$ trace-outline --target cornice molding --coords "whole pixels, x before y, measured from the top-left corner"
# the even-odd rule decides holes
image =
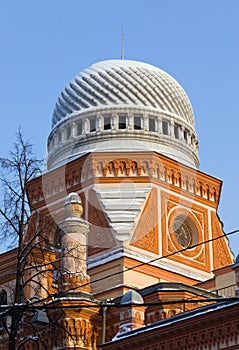
[[[122,152],[116,153],[111,152],[107,153],[95,152],[84,156],[66,165],[46,173],[40,177],[35,179],[28,184],[28,193],[30,202],[33,209],[41,206],[44,201],[50,202],[60,195],[64,195],[76,187],[80,190],[86,186],[90,181],[105,182],[119,182],[126,178],[130,178],[130,181],[137,182],[141,182],[143,178],[149,182],[156,182],[164,187],[192,198],[202,201],[213,208],[217,208],[222,182],[215,178],[194,169],[181,164],[171,159],[154,152]]]

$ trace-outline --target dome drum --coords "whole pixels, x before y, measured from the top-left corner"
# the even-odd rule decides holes
[[[194,166],[198,166],[197,151],[197,136],[190,124],[181,118],[173,116],[168,113],[132,107],[133,108],[115,108],[102,109],[102,111],[91,111],[78,114],[63,121],[52,130],[48,140],[48,164],[50,168],[62,163],[55,163],[59,155],[64,163],[63,158],[70,160],[77,154],[78,156],[88,151],[107,150],[111,150],[116,148],[120,145],[116,140],[125,139],[123,143],[127,149],[134,150],[152,150],[167,155],[180,161],[180,156],[184,161],[188,153],[188,159],[193,158],[193,162],[189,161],[189,165]]]

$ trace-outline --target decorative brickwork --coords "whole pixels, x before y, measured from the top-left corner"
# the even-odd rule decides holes
[[[152,189],[150,193],[149,197],[142,212],[141,216],[130,244],[134,246],[156,254],[159,252],[158,247],[158,216],[157,193],[157,189]]]
[[[60,193],[68,192],[68,189],[74,190],[75,186],[81,188],[85,181],[94,180],[98,178],[102,179],[107,178],[114,178],[118,182],[117,178],[126,177],[131,177],[133,181],[140,181],[140,177],[148,177],[153,180],[159,180],[161,185],[179,190],[186,195],[193,196],[204,201],[208,201],[212,204],[217,205],[220,192],[221,182],[214,178],[171,160],[161,155],[151,152],[121,153],[120,158],[116,154],[108,153],[102,154],[99,152],[90,154],[46,174],[41,178],[36,179],[29,183],[29,197],[33,207],[37,206],[37,203],[43,200],[51,201],[59,196]]]
[[[224,266],[225,266],[229,265],[233,263],[233,257],[229,250],[228,249],[228,245],[229,243],[227,237],[223,237],[225,238],[220,238],[213,241],[214,255],[213,257],[214,269],[218,269]],[[216,213],[213,212],[211,213],[212,217],[213,237],[213,238],[222,237],[224,233],[223,232],[221,223]]]

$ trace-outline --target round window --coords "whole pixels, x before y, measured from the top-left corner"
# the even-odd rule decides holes
[[[173,247],[169,246],[171,250],[174,248],[184,254],[188,256],[193,256],[199,252],[202,248],[202,245],[198,245],[199,242],[202,242],[202,233],[201,228],[197,222],[197,218],[192,215],[193,214],[182,210],[175,210],[172,214],[169,219],[168,225],[169,225],[168,229],[170,241],[169,240],[170,245],[172,243]]]
[[[175,219],[173,225],[174,234],[176,238],[178,243],[184,248],[188,248],[191,244],[192,246],[192,231],[187,221],[184,221],[183,218],[178,217],[178,218]]]

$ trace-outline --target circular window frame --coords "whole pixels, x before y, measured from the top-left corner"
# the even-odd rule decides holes
[[[180,253],[190,257],[194,256],[199,254],[203,247],[201,243],[202,241],[202,230],[200,225],[194,215],[190,211],[180,209],[176,208],[171,214],[168,221],[168,232],[171,242],[176,250],[180,251]],[[186,248],[179,243],[175,233],[175,222],[182,222],[190,231],[191,235],[191,241]]]

